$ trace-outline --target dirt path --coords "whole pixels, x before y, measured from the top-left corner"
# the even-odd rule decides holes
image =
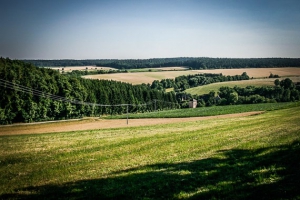
[[[107,129],[112,128],[131,127],[152,125],[161,124],[173,123],[180,122],[195,121],[211,119],[228,118],[241,117],[259,114],[263,112],[260,111],[258,112],[249,112],[233,114],[203,117],[181,118],[162,118],[140,119],[129,119],[127,125],[127,120],[125,119],[108,120],[104,119],[90,119],[78,120],[64,121],[44,123],[23,124],[9,125],[0,126],[0,135],[8,135],[31,134],[36,134],[57,132],[61,132],[76,131],[84,130]]]

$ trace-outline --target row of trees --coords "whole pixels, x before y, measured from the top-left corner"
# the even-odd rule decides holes
[[[242,75],[229,76],[224,76],[221,74],[212,74],[208,73],[191,75],[185,75],[177,77],[175,79],[163,79],[159,81],[157,80],[153,81],[151,87],[153,89],[164,90],[168,88],[174,88],[175,93],[176,92],[181,92],[186,90],[187,89],[194,87],[205,85],[218,82],[231,81],[245,80],[249,80],[249,77],[246,72],[243,72]]]
[[[73,70],[69,72],[64,72],[64,70],[62,70],[62,74],[69,75],[67,76],[80,77],[85,75],[89,75],[104,74],[121,73],[128,73],[128,71],[126,70],[89,70],[91,71],[85,70]]]
[[[193,95],[184,94],[188,96],[188,98],[194,98],[198,100],[198,106],[226,105],[243,104],[248,104],[278,102],[285,102],[296,101],[300,100],[300,83],[294,83],[291,79],[287,78],[282,80],[276,79],[274,82],[274,86],[261,86],[263,87],[248,86],[244,88],[236,86],[232,88],[225,86],[221,87],[217,92],[212,91],[208,94],[197,96],[198,95]],[[179,99],[184,95],[182,94],[177,94]]]
[[[77,77],[73,77],[62,75],[58,71],[44,68],[38,68],[31,64],[16,60],[0,58],[0,90],[1,94],[0,99],[0,123],[3,124],[15,122],[25,122],[76,118],[84,116],[89,116],[115,114],[119,114],[127,112],[127,105],[122,106],[118,104],[132,104],[128,106],[129,112],[144,112],[151,111],[155,109],[171,109],[178,106],[174,92],[168,93],[154,89],[151,89],[149,85],[144,84],[140,85],[134,85],[115,81],[101,80],[90,80]],[[92,104],[81,104],[87,102]],[[77,104],[71,102],[76,102]]]
[[[274,67],[300,67],[300,58],[222,58],[192,57],[180,57],[178,58],[164,58],[142,59],[128,59],[124,60],[112,59],[106,59],[84,60],[25,60],[23,61],[28,62],[40,67],[61,66],[85,66],[92,65],[99,66],[112,67],[118,69],[152,68],[164,67],[177,66],[185,66],[192,69],[214,69],[245,68],[251,68]]]

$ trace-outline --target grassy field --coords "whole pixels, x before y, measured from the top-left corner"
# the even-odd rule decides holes
[[[68,132],[34,135],[6,136],[0,136],[0,199],[128,199],[300,199],[299,185],[300,181],[300,147],[299,106],[285,109],[269,111],[259,115],[244,117],[175,123],[159,125],[112,129]]]
[[[208,94],[211,91],[219,91],[219,88],[223,86],[233,87],[236,86],[240,87],[255,86],[257,87],[262,86],[274,86],[274,82],[276,78],[268,78],[264,79],[255,79],[238,81],[220,82],[202,86],[191,88],[186,90],[187,93],[200,95],[204,94]],[[300,82],[300,77],[288,77],[294,82]],[[282,78],[279,78],[280,80],[285,78],[286,77]]]
[[[167,68],[158,68],[163,70],[163,69],[167,70],[174,69],[170,71],[157,71],[153,70],[152,72],[142,70],[143,71],[137,70],[140,72],[134,71],[136,73],[118,73],[108,74],[88,75],[83,77],[91,79],[100,79],[113,80],[135,84],[149,83],[151,84],[154,80],[169,79],[173,79],[178,76],[203,73],[221,73],[224,75],[240,75],[245,71],[251,77],[257,78],[264,77],[268,77],[271,73],[276,74],[280,76],[300,76],[300,68],[260,68],[233,69],[226,69],[204,70],[179,70],[182,68],[171,67]]]
[[[258,111],[268,111],[275,110],[292,107],[299,106],[299,102],[288,102],[286,103],[272,103],[250,104],[234,105],[222,106],[200,107],[192,109],[180,109],[168,110],[152,112],[132,114],[129,115],[129,118],[133,119],[150,118],[178,118],[197,117],[212,116],[239,113]],[[114,119],[123,119],[128,118],[126,114],[122,115],[116,115],[108,116],[105,118]]]

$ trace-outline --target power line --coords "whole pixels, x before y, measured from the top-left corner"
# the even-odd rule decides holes
[[[86,105],[96,106],[103,107],[109,107],[128,106],[143,106],[152,105],[153,101],[154,101],[156,105],[156,102],[162,102],[170,104],[178,104],[176,103],[163,101],[161,100],[155,99],[147,103],[141,104],[117,104],[113,105],[107,104],[100,104],[96,103],[86,102],[80,100],[74,99],[70,99],[56,95],[48,93],[38,90],[34,89],[15,83],[2,79],[0,79],[0,86],[22,92],[30,94],[44,98],[52,99],[53,100],[67,102],[75,104]]]
[[[74,104],[87,105],[91,106],[106,107],[111,107],[126,106],[127,116],[127,125],[128,123],[128,112],[129,114],[128,107],[131,106],[143,106],[152,105],[152,104],[154,100],[155,106],[155,111],[156,109],[156,104],[157,100],[159,102],[171,103],[174,104],[171,102],[167,102],[156,99],[155,99],[144,104],[117,104],[113,105],[103,104],[94,103],[86,102],[75,99],[74,100],[63,97],[56,95],[48,93],[46,93],[42,91],[34,89],[15,83],[2,79],[0,79],[0,86],[14,90],[30,94],[44,98],[46,98],[58,101],[67,102]]]

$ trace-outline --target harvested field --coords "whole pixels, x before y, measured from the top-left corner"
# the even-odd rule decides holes
[[[98,79],[113,80],[130,83],[134,84],[151,83],[155,80],[168,79],[174,79],[174,78],[182,75],[195,74],[195,72],[191,71],[163,71],[159,72],[147,72],[127,73],[119,73],[107,74],[91,75],[83,76],[84,78],[93,79]]]
[[[169,79],[173,79],[176,77],[183,75],[207,73],[221,73],[224,75],[240,75],[245,71],[251,77],[256,78],[269,77],[270,73],[278,75],[282,77],[285,76],[300,76],[300,68],[294,68],[288,67],[290,68],[257,68],[235,69],[226,69],[204,70],[196,70],[174,71],[148,72],[132,73],[118,73],[110,74],[88,75],[83,77],[91,79],[98,79],[113,80],[130,83],[134,84],[149,83],[151,84],[154,80]]]
[[[256,111],[252,112],[248,112],[242,113],[221,115],[215,116],[202,117],[180,118],[164,118],[142,119],[129,119],[128,124],[126,119],[121,119],[108,120],[104,119],[94,118],[79,120],[72,120],[64,122],[59,121],[55,122],[43,123],[22,124],[12,125],[6,125],[0,126],[0,135],[8,135],[31,134],[38,134],[45,133],[60,132],[77,131],[84,130],[105,129],[127,127],[146,126],[151,125],[164,124],[182,122],[193,121],[197,121],[210,119],[231,118],[247,116],[254,115],[262,113],[262,111]]]
[[[236,69],[225,69],[205,70],[196,70],[200,73],[221,73],[224,75],[240,75],[244,72],[247,72],[248,76],[256,78],[267,77],[271,74],[270,73],[279,75],[280,76],[300,76],[300,68],[286,67],[288,68],[256,68]]]

